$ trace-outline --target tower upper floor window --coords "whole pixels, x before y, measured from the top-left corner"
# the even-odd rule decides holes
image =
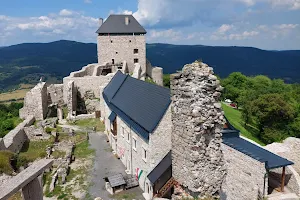
[[[138,54],[138,49],[134,49],[134,54]]]
[[[138,63],[139,62],[138,59],[134,59],[134,63]]]

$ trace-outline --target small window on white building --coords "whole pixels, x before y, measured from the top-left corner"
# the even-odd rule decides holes
[[[128,131],[127,133],[127,141],[129,144],[130,140],[130,135]]]
[[[112,39],[110,42],[113,43]]]
[[[131,40],[129,40],[129,43],[131,43]]]
[[[143,149],[143,155],[142,159],[146,162],[147,162],[147,150],[145,148],[141,148]]]
[[[138,54],[138,49],[134,49],[134,54]]]
[[[132,138],[132,144],[133,142],[132,146],[135,151],[138,149],[136,149],[137,147],[137,140],[134,138]]]
[[[134,63],[138,63],[139,62],[138,59],[134,59]]]
[[[124,127],[121,127],[121,134],[124,139]]]
[[[115,53],[118,54],[118,52]]]

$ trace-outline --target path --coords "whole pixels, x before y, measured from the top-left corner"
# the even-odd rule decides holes
[[[117,199],[117,197],[113,197],[106,191],[105,186],[105,182],[102,178],[119,173],[125,175],[125,168],[121,161],[116,158],[113,154],[110,147],[105,134],[101,133],[89,133],[89,140],[91,147],[96,150],[93,169],[91,173],[91,180],[92,184],[89,190],[89,193],[93,198],[100,197],[104,200]],[[130,190],[126,192],[128,196],[132,196],[136,199],[144,199],[142,196],[142,192],[138,187]]]

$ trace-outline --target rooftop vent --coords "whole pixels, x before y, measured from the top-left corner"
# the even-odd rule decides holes
[[[101,26],[103,23],[103,18],[99,18],[99,25]]]
[[[127,15],[125,18],[125,24],[128,25],[129,25],[129,17]]]

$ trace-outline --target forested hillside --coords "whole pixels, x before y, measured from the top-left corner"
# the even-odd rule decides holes
[[[154,66],[159,66],[163,67],[166,74],[173,73],[182,68],[184,64],[190,63],[199,59],[213,67],[216,74],[223,78],[235,71],[239,71],[246,75],[257,75],[261,74],[273,78],[281,78],[288,82],[300,82],[300,51],[267,51],[249,47],[216,47],[197,45],[180,45],[158,44],[147,44],[147,58],[151,61]],[[96,44],[67,41],[63,40],[49,43],[41,43],[21,44],[0,48],[0,91],[15,88],[21,83],[30,83],[34,84],[39,80],[40,76],[44,76],[47,82],[59,82],[72,71],[78,70],[87,64],[97,62],[97,51]]]
[[[234,72],[220,82],[225,88],[223,94],[223,99],[229,99],[236,103],[239,111],[240,109],[243,123],[239,124],[241,128],[252,133],[254,137],[266,144],[274,142],[278,142],[288,137],[296,137],[300,138],[300,84],[286,84],[282,81],[284,80],[276,79],[271,80],[270,78],[261,75],[252,77],[248,77],[239,72]],[[234,122],[239,121],[236,118]]]

